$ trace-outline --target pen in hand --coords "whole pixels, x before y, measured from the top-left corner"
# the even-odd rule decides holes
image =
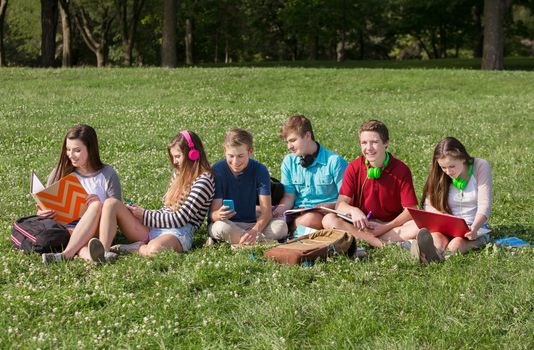
[[[367,215],[367,219],[369,220],[371,218],[372,212],[373,211],[369,211]]]

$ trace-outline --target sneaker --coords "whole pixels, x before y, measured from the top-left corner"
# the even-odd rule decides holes
[[[141,246],[145,244],[143,241],[140,241],[129,244],[119,244],[115,245],[110,248],[110,252],[115,253],[127,253],[136,252],[139,250]]]
[[[104,247],[102,243],[99,239],[95,238],[92,238],[89,242],[88,246],[89,252],[90,257],[92,261],[97,263],[101,263],[105,261],[105,251]]]
[[[216,244],[215,238],[214,240],[211,236],[208,236],[208,237],[205,243],[205,246],[211,246]]]
[[[63,255],[60,253],[43,253],[42,256],[42,261],[44,264],[48,264],[52,263],[61,262],[63,259]]]
[[[116,253],[108,251],[104,253],[104,259],[106,263],[112,263],[116,260],[118,255]]]
[[[439,254],[434,245],[434,242],[431,234],[427,229],[423,228],[424,229],[420,229],[417,235],[415,244],[412,244],[412,246],[417,246],[416,250],[418,251],[418,255],[421,262],[425,264],[435,261],[444,261],[443,257]]]
[[[415,245],[415,240],[404,240],[406,241],[397,242],[397,245],[402,248],[406,250],[411,251],[412,244],[413,245]]]

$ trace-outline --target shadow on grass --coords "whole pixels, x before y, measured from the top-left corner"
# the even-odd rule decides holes
[[[472,58],[474,59],[443,59],[421,60],[366,60],[358,61],[358,60],[339,62],[329,60],[321,61],[273,61],[251,62],[224,64],[214,64],[208,63],[196,65],[199,67],[213,68],[214,67],[251,67],[266,68],[275,67],[298,68],[328,68],[332,69],[341,68],[360,68],[383,69],[460,69],[479,70],[481,66],[481,59]],[[504,66],[505,70],[519,70],[530,71],[534,70],[534,57],[509,57],[504,59]]]
[[[490,228],[493,228],[492,239],[511,237],[517,237],[522,239],[534,245],[534,227],[518,224],[513,225],[494,225]]]

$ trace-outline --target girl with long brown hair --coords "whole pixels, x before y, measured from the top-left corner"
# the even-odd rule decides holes
[[[424,228],[419,231],[412,253],[419,256],[421,262],[443,260],[445,254],[459,251],[463,253],[486,244],[489,238],[487,224],[490,216],[492,200],[492,175],[489,163],[483,159],[471,157],[461,142],[453,137],[446,137],[437,144],[434,150],[431,169],[423,190],[423,201],[425,210],[438,212],[453,215],[465,219],[470,229],[463,237],[450,238],[442,233],[438,232],[430,232]]]
[[[199,137],[191,131],[183,130],[176,135],[167,146],[167,152],[173,168],[173,173],[166,193],[163,198],[164,208],[157,210],[148,210],[136,205],[125,204],[119,200],[111,198],[104,203],[100,228],[99,237],[106,251],[125,252],[137,251],[141,255],[150,256],[164,249],[172,249],[177,252],[184,252],[191,249],[193,232],[201,226],[212,200],[215,186],[214,179],[203,145]],[[135,243],[115,245],[112,250],[111,245],[116,233],[117,224],[126,237]]]
[[[76,255],[86,260],[101,262],[105,260],[103,248],[99,242],[91,239],[95,234],[98,228],[102,204],[107,198],[114,198],[121,201],[121,188],[118,176],[112,167],[103,163],[100,158],[97,135],[95,131],[91,126],[80,124],[69,129],[64,138],[58,163],[48,179],[48,186],[71,173],[75,174],[88,194],[86,210],[80,219],[67,225],[71,234],[69,242],[62,253],[43,253],[42,258],[44,263],[48,263],[71,259]],[[38,209],[38,215],[53,215],[54,211]]]

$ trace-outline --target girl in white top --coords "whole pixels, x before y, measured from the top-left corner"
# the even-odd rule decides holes
[[[106,199],[112,197],[121,200],[121,186],[117,175],[111,166],[103,164],[99,155],[98,140],[95,130],[87,125],[80,124],[69,129],[64,139],[60,157],[57,165],[48,179],[48,185],[52,184],[68,174],[73,173],[77,176],[85,190],[89,195],[86,201],[87,209],[79,220],[67,225],[71,234],[69,242],[62,253],[43,253],[42,258],[44,263],[48,263],[71,259],[76,255],[86,260],[100,262],[105,261],[104,250],[100,243],[91,240],[98,228],[102,204]],[[38,207],[37,215],[54,215],[53,210],[43,210]]]
[[[459,251],[463,253],[486,244],[488,240],[486,225],[490,217],[492,200],[492,177],[490,165],[486,160],[472,157],[468,154],[463,144],[454,137],[446,137],[435,146],[431,170],[424,187],[423,194],[423,202],[426,210],[450,214],[465,219],[470,229],[463,237],[450,238],[439,232],[429,233],[425,228],[419,231],[417,238],[416,250],[422,262],[428,262],[436,260],[442,260],[446,251],[452,253]]]
[[[164,208],[157,210],[147,210],[137,205],[125,205],[119,200],[111,198],[104,203],[100,231],[100,239],[104,246],[107,254],[111,249],[120,252],[127,252],[136,251],[141,255],[150,256],[164,249],[172,249],[176,252],[184,252],[189,250],[192,245],[194,231],[200,227],[206,216],[213,197],[215,185],[210,166],[200,138],[193,132],[185,130],[178,133],[167,146],[168,155],[174,171],[167,191],[164,197]],[[118,225],[126,237],[135,243],[111,246]]]

